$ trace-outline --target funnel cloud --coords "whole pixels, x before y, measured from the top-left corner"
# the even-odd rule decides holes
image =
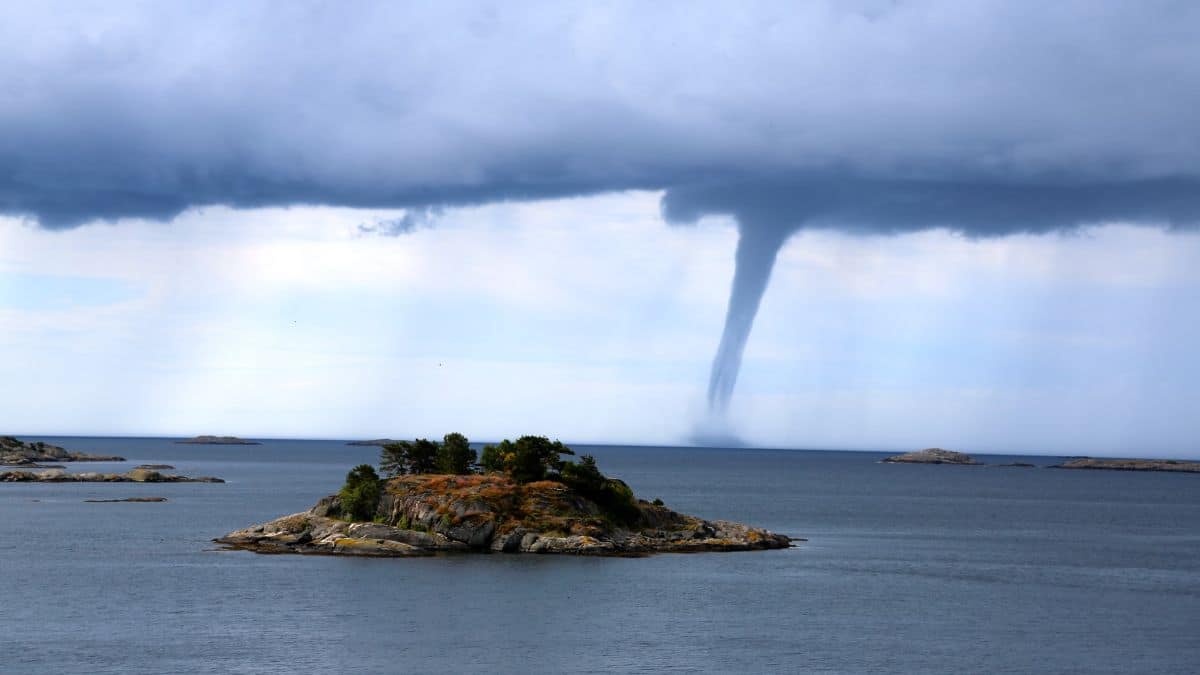
[[[752,326],[780,249],[791,235],[804,228],[841,230],[857,234],[894,234],[941,227],[973,238],[1072,230],[1088,225],[1115,222],[1149,224],[1177,230],[1194,229],[1200,224],[1200,181],[1172,180],[1085,184],[997,184],[858,180],[848,177],[806,177],[787,182],[770,181],[678,188],[666,192],[661,209],[668,222],[687,223],[706,215],[726,215],[735,217],[739,231],[734,274],[723,332],[712,367],[708,390],[709,409],[718,421],[725,418]]]

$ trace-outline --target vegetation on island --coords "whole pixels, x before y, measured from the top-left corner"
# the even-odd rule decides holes
[[[592,455],[582,455],[577,462],[565,459],[576,454],[560,441],[541,436],[525,435],[514,441],[506,439],[496,444],[485,445],[479,455],[471,448],[468,438],[460,433],[447,433],[440,442],[422,438],[383,445],[379,468],[387,479],[410,475],[433,474],[463,476],[482,474],[502,475],[518,485],[549,481],[561,484],[594,503],[606,517],[619,524],[633,524],[641,515],[632,490],[621,480],[604,476]],[[360,465],[352,470],[340,492],[344,517],[358,521],[371,520],[383,491],[382,481],[370,465]]]
[[[418,439],[411,441],[399,441],[384,445],[381,453],[380,468],[387,477],[410,474],[427,474],[432,473],[456,475],[468,475],[476,472],[476,451],[470,447],[468,439],[460,433],[449,433],[444,436],[441,443],[425,439]]]
[[[373,466],[366,464],[362,464],[349,471],[344,485],[339,492],[343,511],[348,519],[359,521],[363,521],[372,519],[382,493],[382,487],[380,479]]]

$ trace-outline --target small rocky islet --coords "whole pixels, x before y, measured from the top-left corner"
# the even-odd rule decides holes
[[[1176,460],[1111,458],[1098,458],[1081,457],[1070,459],[1064,463],[1051,467],[1062,469],[1097,470],[1174,472],[1185,473],[1200,473],[1200,462]]]
[[[925,464],[981,465],[981,463],[964,453],[937,448],[929,448],[922,450],[893,456],[880,460],[885,463]]]
[[[174,474],[167,474],[152,470],[142,469],[133,469],[124,473],[112,473],[90,472],[69,473],[61,469],[44,469],[40,470],[14,470],[0,471],[0,483],[18,482],[66,483],[71,482],[94,483],[98,482],[111,483],[224,483],[225,481],[219,478],[206,476],[200,477],[191,477]]]
[[[1200,473],[1200,462],[1179,460],[1149,459],[1074,457],[1060,464],[1050,465],[1049,468],[1066,469],[1196,473]],[[1038,465],[1025,462],[987,465],[964,453],[935,448],[927,449],[888,457],[879,461],[883,463],[906,464],[941,464],[1025,468],[1034,468]]]
[[[13,466],[25,466],[37,468],[40,462],[123,462],[126,458],[118,456],[96,455],[70,451],[58,446],[39,441],[25,442],[11,436],[0,436],[0,465]]]
[[[79,482],[84,483],[104,482],[109,483],[123,482],[138,483],[224,483],[222,479],[208,476],[191,477],[161,472],[175,468],[165,464],[144,464],[123,473],[86,471],[73,473],[67,472],[62,464],[41,464],[47,461],[67,463],[74,462],[125,462],[125,457],[105,455],[94,455],[66,450],[61,447],[39,441],[25,442],[10,436],[0,436],[0,466],[20,467],[15,469],[0,470],[0,483],[34,482],[51,483]]]
[[[383,445],[379,466],[390,478],[381,480],[373,465],[362,464],[350,471],[340,493],[323,498],[309,510],[238,530],[213,540],[227,548],[257,552],[401,557],[453,552],[484,552],[594,555],[641,555],[664,552],[741,551],[790,547],[790,537],[730,521],[704,519],[675,512],[661,503],[638,499],[623,481],[602,475],[593,456],[582,455],[577,462],[561,457],[575,454],[569,447],[541,436],[526,436],[485,446],[478,457],[465,436],[451,432],[439,442],[422,439]]]
[[[190,438],[173,441],[177,444],[204,445],[262,445],[259,441],[248,440],[233,436],[200,435]]]
[[[636,503],[637,514],[626,523],[615,522],[598,505],[560,482],[549,480],[520,484],[503,475],[446,475],[432,474],[400,476],[387,481],[371,521],[345,520],[340,496],[323,497],[312,509],[233,532],[213,541],[229,548],[265,553],[323,554],[396,557],[429,555],[446,552],[489,552],[600,555],[633,555],[669,552],[738,551],[785,548],[791,545],[790,537],[737,523],[688,516],[640,499]]]
[[[84,503],[164,503],[169,500],[164,497],[128,497],[130,498],[112,499],[85,499]]]

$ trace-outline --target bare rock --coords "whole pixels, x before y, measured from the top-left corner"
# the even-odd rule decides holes
[[[44,469],[35,471],[18,470],[0,471],[0,483],[7,482],[119,482],[164,483],[198,482],[205,483],[225,483],[222,479],[214,477],[190,477],[172,474],[167,474],[141,469],[135,469],[123,474],[91,472],[69,473],[62,469]]]
[[[968,455],[963,453],[936,448],[930,448],[924,450],[902,454],[886,458],[881,462],[888,463],[939,464],[974,465],[981,464]]]
[[[242,439],[234,436],[225,436],[201,435],[188,439],[184,439],[175,441],[176,444],[226,445],[261,445],[260,442]]]
[[[1200,473],[1200,462],[1176,460],[1146,459],[1101,459],[1084,457],[1071,459],[1051,468],[1074,469],[1136,471],[1147,471],[1193,473]]]
[[[10,436],[0,436],[0,465],[37,467],[38,462],[48,462],[126,461],[123,457],[115,456],[93,455],[65,450],[61,447],[39,441],[25,442]]]

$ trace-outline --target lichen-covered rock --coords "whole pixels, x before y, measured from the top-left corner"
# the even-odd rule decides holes
[[[323,497],[309,512],[288,516],[231,533],[214,540],[231,548],[266,553],[405,556],[457,551],[591,555],[633,555],[666,552],[733,551],[784,548],[792,545],[789,537],[730,521],[707,521],[643,501],[637,503],[637,516],[628,522],[617,522],[594,503],[554,480],[520,485],[500,475],[455,476],[424,475],[399,477],[389,481],[377,507],[374,522],[351,523],[340,519],[342,511],[338,496]]]
[[[906,453],[886,458],[881,462],[888,463],[946,464],[967,465],[976,465],[981,464],[967,454],[938,448],[930,448],[924,450]]]

